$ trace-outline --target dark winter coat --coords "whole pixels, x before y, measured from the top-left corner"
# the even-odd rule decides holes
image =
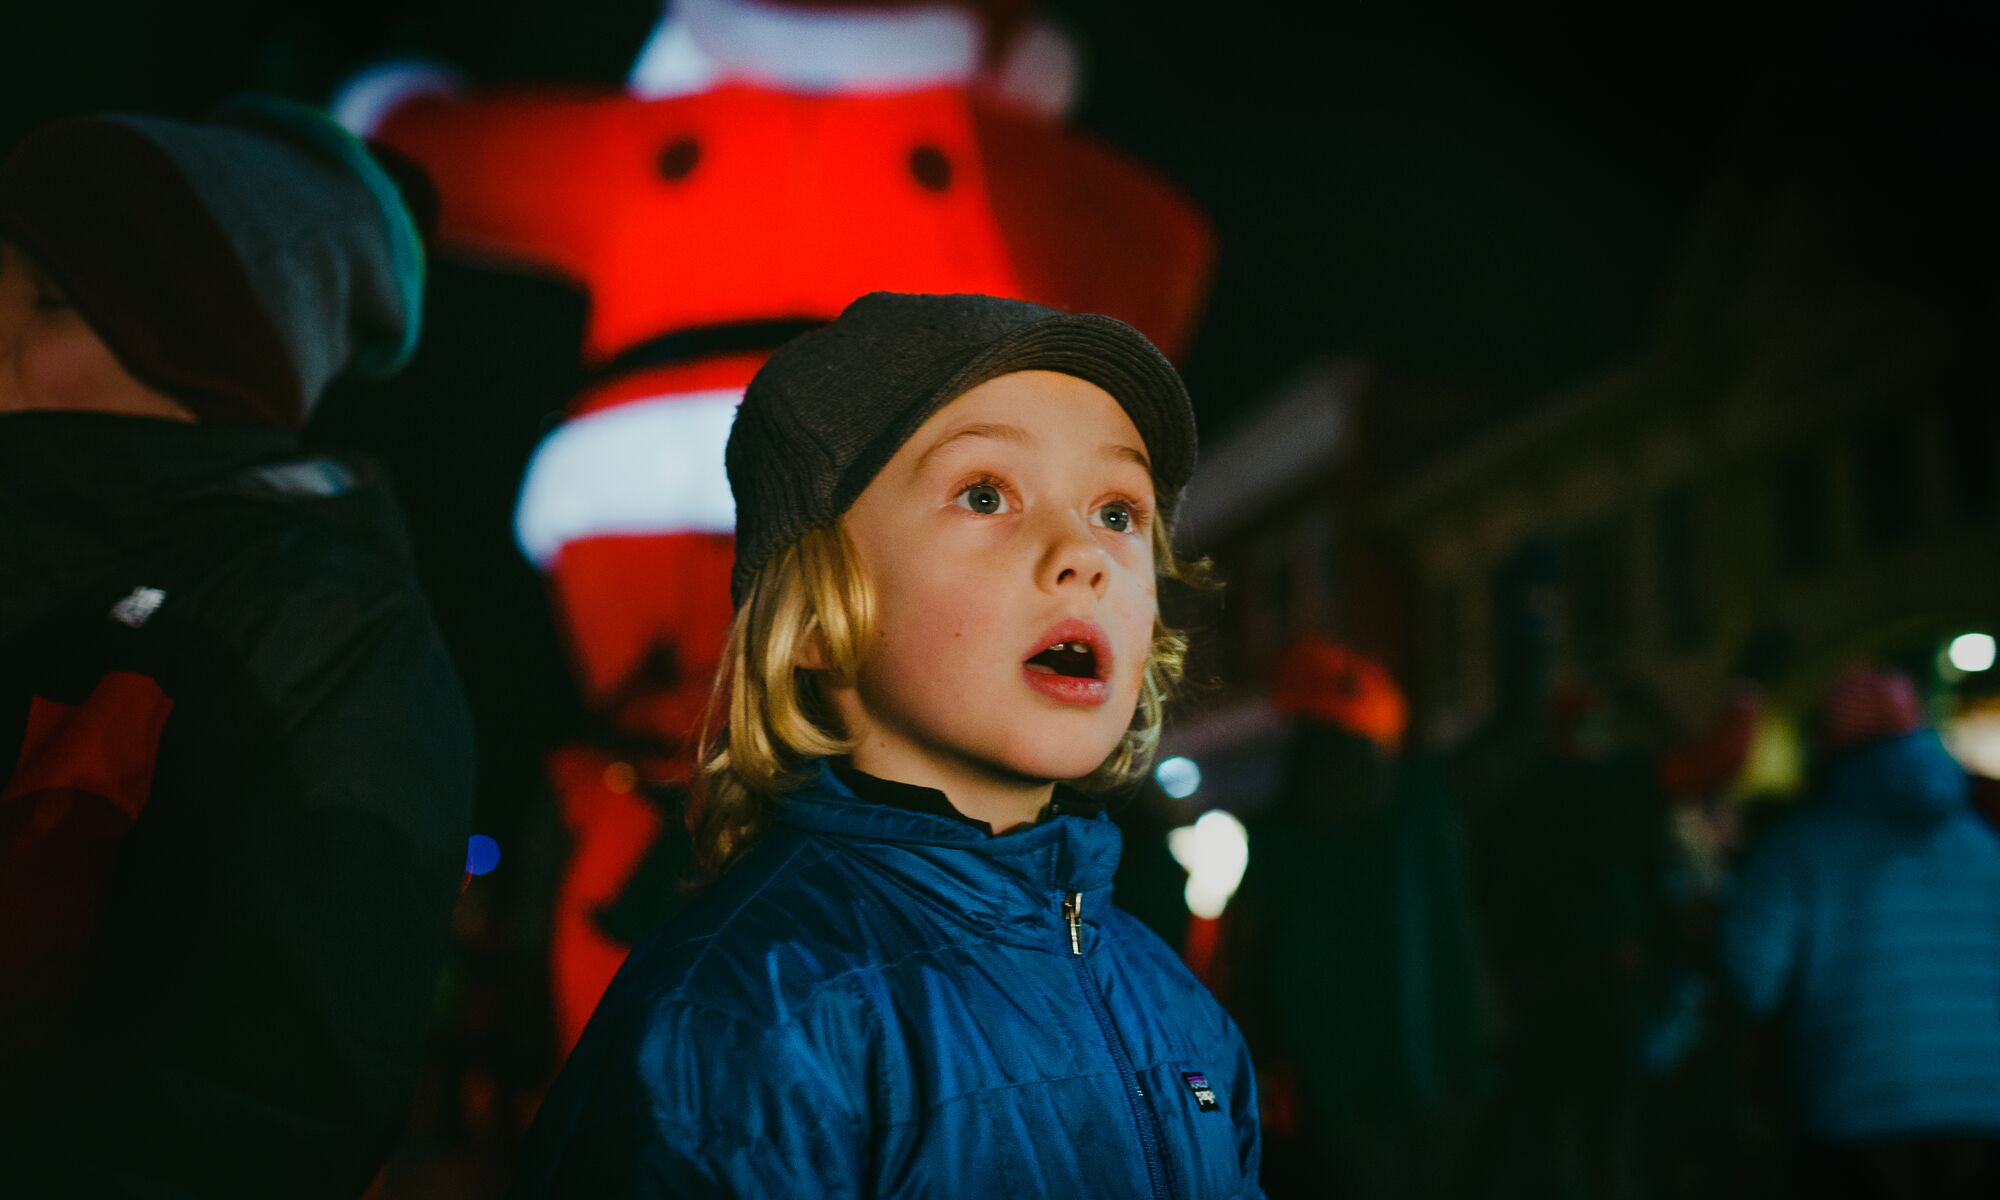
[[[783,799],[778,826],[689,909],[636,950],[610,989],[542,1109],[515,1195],[614,1197],[1259,1197],[1256,1098],[1248,1055],[1231,1020],[1161,941],[1111,904],[1110,885],[1121,841],[1105,817],[1056,816],[1026,830],[994,838],[958,819],[860,799],[822,763],[805,786]]]
[[[1479,1003],[1465,868],[1453,802],[1438,764],[1420,758],[1396,765],[1364,737],[1303,722],[1288,746],[1282,793],[1250,830],[1251,857],[1241,890],[1226,912],[1231,1008],[1242,1020],[1262,1068],[1288,1064],[1298,1087],[1306,1138],[1320,1138],[1357,1121],[1405,1120],[1431,1113],[1469,1088],[1477,1062]]]
[[[365,466],[301,454],[294,434],[78,413],[0,415],[0,1187],[13,1195],[358,1195],[401,1132],[465,854],[473,769],[465,700],[412,577],[395,505]]]
[[[1823,1137],[1861,1137],[1974,1132],[2000,1135],[2000,838],[1970,809],[1968,779],[1931,730],[1922,730],[1848,753],[1828,766],[1825,788],[1812,808],[1772,832],[1747,864],[1725,916],[1721,946],[1724,964],[1750,1011],[1782,1019],[1789,1037],[1808,1129]]]

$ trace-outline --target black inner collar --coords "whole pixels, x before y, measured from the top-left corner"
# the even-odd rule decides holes
[[[993,832],[988,822],[969,817],[955,809],[944,792],[938,789],[879,778],[855,768],[847,757],[837,757],[829,761],[835,776],[860,799],[944,817],[970,826],[992,837]],[[1058,783],[1047,806],[1037,816],[1035,825],[1063,815],[1094,816],[1104,808],[1101,802]]]

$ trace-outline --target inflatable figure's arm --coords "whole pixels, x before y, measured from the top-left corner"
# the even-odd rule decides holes
[[[601,195],[591,169],[607,107],[626,102],[611,96],[514,91],[465,98],[421,97],[390,112],[377,137],[425,167],[439,193],[439,245],[454,253],[488,256],[580,278],[581,264],[601,225],[594,200]]]
[[[608,117],[633,101],[617,94],[571,88],[521,87],[467,91],[450,70],[427,62],[388,63],[357,76],[341,89],[331,107],[349,129],[385,144],[422,166],[440,197],[436,238],[446,253],[502,260],[512,266],[547,271],[575,279],[581,275],[578,263],[594,235],[592,161],[612,126]]]

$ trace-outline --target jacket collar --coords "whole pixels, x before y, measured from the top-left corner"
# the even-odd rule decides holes
[[[98,413],[26,412],[0,415],[0,635],[10,634],[61,604],[86,601],[109,603],[137,583],[167,587],[248,537],[247,520],[292,520],[349,521],[379,540],[385,530],[399,557],[405,553],[399,528],[380,514],[394,507],[369,464],[306,456],[292,430],[204,425]]]
[[[1065,954],[1071,949],[1061,907],[1066,896],[1083,893],[1083,948],[1087,954],[1094,942],[1096,921],[1110,906],[1112,878],[1120,856],[1121,834],[1106,816],[1060,815],[1004,836],[990,836],[964,820],[859,798],[821,759],[809,765],[806,781],[781,799],[778,820],[788,827],[834,839],[927,898],[951,919],[992,940]]]
[[[10,493],[40,494],[78,492],[101,504],[148,502],[230,474],[246,466],[299,454],[299,433],[288,429],[222,426],[99,413],[35,411],[0,415],[0,476]]]

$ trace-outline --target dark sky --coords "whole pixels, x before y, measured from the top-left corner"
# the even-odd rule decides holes
[[[1531,401],[1645,347],[1701,206],[1724,175],[1746,169],[1743,129],[1788,122],[1786,137],[1816,138],[1869,174],[1883,147],[1918,146],[1935,158],[1994,159],[1993,112],[1973,101],[1995,76],[1995,28],[1882,5],[1862,14],[1825,6],[1807,22],[1760,16],[1754,5],[1709,11],[1688,4],[1578,5],[1521,12],[1518,6],[1355,5],[1303,22],[1299,6],[1253,1],[1225,6],[1227,21],[1183,4],[1184,19],[1134,26],[1092,21],[1092,37],[1119,50],[1098,56],[1102,77],[1084,122],[1178,177],[1213,215],[1225,239],[1221,279],[1189,376],[1223,426],[1230,415],[1218,399],[1243,385],[1249,395],[1303,354],[1353,351],[1386,363],[1403,380],[1479,393],[1491,412]],[[1926,220],[1921,198],[1894,219]]]
[[[1272,0],[1052,4],[1082,36],[1090,75],[1079,122],[1167,173],[1213,216],[1223,241],[1222,269],[1189,375],[1207,429],[1219,432],[1302,358],[1323,353],[1365,354],[1409,381],[1487,397],[1489,411],[1529,402],[1645,345],[1694,214],[1746,112],[1779,100],[1839,121],[1888,121],[1887,139],[1964,141],[1942,152],[1991,156],[1990,125],[1956,101],[1921,102],[1939,80],[1994,72],[1994,18],[1907,5],[1816,9],[1807,20],[1758,15],[1755,9],[1667,5],[1279,4]],[[254,86],[315,98],[353,65],[402,50],[442,57],[485,79],[614,79],[623,71],[656,9],[642,0],[563,5],[512,0],[278,4],[270,0],[186,0],[170,5],[39,4],[31,15],[12,14],[0,139],[59,113],[123,105],[194,113],[235,88]]]

